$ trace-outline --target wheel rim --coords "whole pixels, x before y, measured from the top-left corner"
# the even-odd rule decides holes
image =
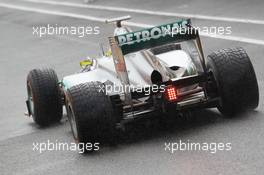
[[[76,123],[75,116],[73,112],[74,111],[72,111],[70,106],[68,106],[68,115],[72,131],[73,135],[75,139],[75,140],[79,140],[78,139],[77,124]]]
[[[28,97],[29,105],[29,109],[32,116],[34,116],[34,102],[32,90],[31,86],[28,84],[27,89]]]

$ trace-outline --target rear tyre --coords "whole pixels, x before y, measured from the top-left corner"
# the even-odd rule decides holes
[[[243,112],[247,110],[251,110],[255,109],[258,105],[259,101],[259,92],[258,85],[254,69],[250,60],[246,52],[243,48],[236,48],[232,49],[226,49],[220,50],[209,55],[207,61],[208,67],[210,71],[212,71],[215,78],[218,91],[221,100],[218,107],[219,111],[226,116],[231,117],[239,113]]]
[[[90,82],[78,85],[77,85],[69,89],[67,93],[67,111],[73,134],[74,138],[77,143],[83,143],[85,144],[90,143],[94,144],[104,142],[109,142],[113,141],[116,131],[115,127],[117,122],[117,117],[114,112],[112,104],[110,99],[105,93],[103,84],[99,82]],[[85,151],[93,151],[92,149]]]
[[[59,85],[57,76],[54,70],[50,69],[35,69],[30,71],[27,77],[27,83],[28,101],[28,105],[29,111],[32,116],[34,121],[39,125],[42,126],[46,126],[56,122],[60,121],[62,117],[62,102],[61,91]]]

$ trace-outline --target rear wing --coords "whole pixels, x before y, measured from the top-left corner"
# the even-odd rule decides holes
[[[140,30],[112,37],[109,37],[109,41],[111,48],[113,56],[115,66],[117,74],[123,85],[129,85],[129,79],[127,71],[125,62],[124,55],[142,50],[167,44],[191,40],[195,39],[196,43],[194,45],[199,49],[199,55],[202,59],[201,62],[205,71],[205,64],[204,57],[198,31],[194,28],[191,27],[191,19],[186,20],[182,20],[171,23]],[[125,93],[125,102],[132,105],[132,100],[131,93]]]
[[[198,36],[198,32],[191,28],[191,23],[190,19],[186,19],[188,20],[182,20],[171,23],[153,27],[151,28],[141,30],[128,33],[121,35],[115,36],[117,42],[119,47],[121,48],[123,55],[125,55],[134,52],[166,44],[173,42],[179,42],[194,39]]]

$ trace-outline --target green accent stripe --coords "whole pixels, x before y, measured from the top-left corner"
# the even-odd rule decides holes
[[[158,46],[166,44],[173,42],[179,42],[187,40],[195,39],[198,35],[193,29],[189,27],[191,23],[191,19],[186,19],[188,20],[183,20],[177,21],[173,23],[165,24],[158,26],[146,29],[136,31],[127,33],[125,34],[116,36],[116,39],[121,49],[123,54],[125,55],[129,53]],[[178,33],[182,29],[188,29],[189,31],[190,32],[182,33]],[[172,35],[172,29],[174,29],[174,33]],[[192,32],[190,31],[193,30]]]

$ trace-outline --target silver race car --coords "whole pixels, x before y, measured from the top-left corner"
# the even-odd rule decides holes
[[[245,111],[255,109],[259,102],[259,94],[256,76],[249,57],[243,48],[224,49],[213,53],[205,58],[198,31],[192,27],[190,19],[177,21],[173,23],[158,26],[137,31],[132,31],[127,27],[121,25],[122,21],[129,20],[128,16],[108,20],[105,22],[117,24],[113,36],[109,36],[109,49],[100,58],[83,60],[80,64],[82,68],[80,72],[64,77],[60,82],[54,70],[50,69],[35,69],[30,71],[27,77],[27,87],[28,97],[26,102],[29,115],[33,117],[34,121],[41,126],[46,126],[61,120],[64,106],[65,106],[74,138],[79,143],[85,143],[106,140],[110,140],[114,137],[118,127],[124,127],[126,122],[145,117],[154,117],[160,115],[172,114],[176,117],[183,112],[201,108],[212,108],[217,107],[224,116],[231,117]]]

